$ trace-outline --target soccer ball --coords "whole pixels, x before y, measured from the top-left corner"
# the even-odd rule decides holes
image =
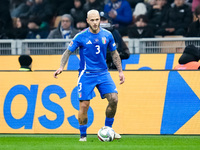
[[[114,140],[115,131],[110,127],[106,126],[103,127],[99,130],[97,136],[98,134],[98,139],[103,142],[109,142]]]

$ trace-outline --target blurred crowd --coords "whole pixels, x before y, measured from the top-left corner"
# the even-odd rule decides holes
[[[0,0],[0,39],[43,39],[62,38],[66,39],[74,37],[76,33],[87,27],[86,19],[87,11],[92,9],[96,9],[100,12],[104,12],[108,17],[109,22],[122,36],[126,36],[130,38],[152,38],[158,36],[162,37],[170,35],[190,37],[200,37],[200,0]]]

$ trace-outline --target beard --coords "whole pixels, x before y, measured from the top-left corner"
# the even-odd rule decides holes
[[[92,26],[89,24],[89,26],[93,33],[96,33],[98,31],[100,24],[100,22],[97,26],[96,24],[96,27]]]

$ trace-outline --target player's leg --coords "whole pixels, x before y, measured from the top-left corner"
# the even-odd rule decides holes
[[[105,126],[113,127],[112,126],[114,121],[114,117],[116,113],[118,100],[118,94],[116,93],[110,93],[103,95],[107,98],[108,102],[108,104],[106,109],[106,113]],[[116,139],[120,139],[121,138],[120,134],[119,134],[115,132],[115,137]]]
[[[87,75],[84,73],[82,74],[80,74],[78,82],[78,92],[79,106],[78,119],[79,123],[80,135],[81,137],[79,141],[86,141],[87,132],[86,134],[88,118],[87,114],[89,107],[90,103],[90,99],[92,99],[95,95],[94,91],[93,91],[96,84],[95,81],[96,78],[94,78],[91,76]]]
[[[109,72],[108,72],[105,74],[99,75],[98,80],[102,81],[97,85],[97,87],[100,93],[102,98],[107,98],[108,102],[107,108],[106,109],[106,113],[105,126],[113,127],[112,126],[114,121],[114,117],[116,113],[118,100],[118,94],[115,83],[114,82],[111,77]],[[117,132],[115,138],[121,138],[121,137]]]
[[[111,77],[109,72],[106,73],[102,74],[101,73],[98,77],[99,82],[100,81],[98,85],[97,84],[97,89],[98,89],[101,95],[101,98],[107,98],[108,102],[108,104],[106,110],[106,117],[105,126],[113,127],[112,126],[112,125],[114,121],[114,117],[116,112],[118,100],[118,94],[115,83],[114,82]]]
[[[90,102],[91,101],[80,100],[80,104],[79,102],[80,108],[78,114],[79,127],[80,133],[80,137],[81,137],[79,141],[86,141],[87,132],[86,134],[87,127],[87,123],[88,119],[87,114],[89,108]]]
[[[118,94],[116,93],[109,93],[104,95],[107,99],[108,100],[108,104],[106,110],[106,115],[105,126],[113,127],[112,126],[114,121],[114,117],[116,113],[118,100]]]

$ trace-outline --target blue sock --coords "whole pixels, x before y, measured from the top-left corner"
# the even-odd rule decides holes
[[[112,126],[114,121],[114,118],[107,118],[106,116],[105,122],[105,126],[113,127]]]
[[[81,138],[82,137],[86,137],[87,135],[86,131],[87,129],[87,125],[80,125],[79,127],[80,133]]]

